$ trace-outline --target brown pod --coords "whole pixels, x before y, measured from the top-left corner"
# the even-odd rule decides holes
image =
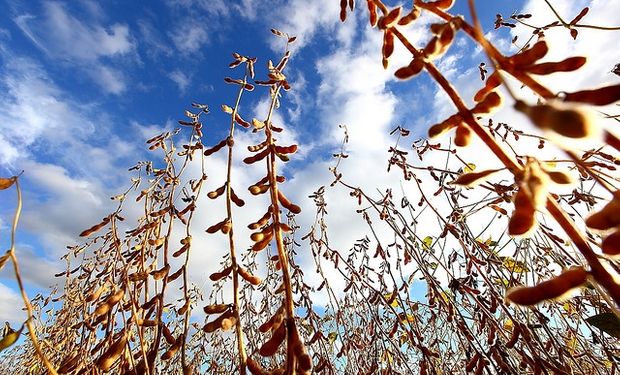
[[[252,274],[247,270],[244,268],[240,266],[238,266],[238,272],[242,277],[244,279],[251,284],[256,286],[260,284],[262,281],[260,278]]]
[[[185,266],[182,266],[181,268],[171,275],[168,275],[166,279],[168,281],[166,282],[171,282],[175,280],[180,276],[182,275],[185,268]]]
[[[264,141],[256,145],[251,145],[247,147],[248,151],[253,152],[257,152],[263,149],[267,146],[268,142],[267,140]],[[259,121],[255,119],[253,119],[256,121]],[[257,127],[256,124],[255,127]],[[264,127],[264,122],[263,125]]]
[[[620,227],[604,239],[601,246],[603,253],[609,256],[613,256],[614,257],[620,255]]]
[[[175,342],[167,351],[162,354],[161,359],[161,360],[166,361],[171,359],[177,352],[181,345],[180,344]]]
[[[287,330],[286,328],[286,324],[282,323],[273,333],[271,339],[264,343],[259,350],[259,354],[265,357],[269,357],[274,355],[279,347],[285,339]]]
[[[418,59],[414,58],[409,64],[410,65],[397,69],[394,73],[397,78],[404,80],[409,79],[415,76],[421,72],[424,66],[424,62],[422,59]]]
[[[486,170],[478,172],[472,172],[464,173],[458,176],[455,180],[450,182],[452,184],[465,186],[469,187],[474,186],[480,183],[485,181],[487,177],[501,170],[502,169],[493,169],[491,170]]]
[[[400,16],[402,9],[402,7],[399,7],[395,8],[389,12],[384,16],[380,17],[377,23],[378,28],[382,30],[384,30],[392,27],[396,25]]]
[[[270,186],[269,184],[263,184],[259,185],[253,185],[248,188],[251,194],[256,195],[258,195],[263,194],[269,190]]]
[[[253,230],[261,227],[268,223],[268,222],[271,217],[271,209],[269,209],[259,220],[255,222],[248,225],[248,228]]]
[[[620,198],[614,197],[611,201],[604,206],[601,210],[591,215],[585,220],[585,224],[590,228],[600,230],[606,230],[620,225]]]
[[[103,219],[103,221],[95,225],[88,229],[87,229],[80,233],[79,237],[86,237],[98,231],[102,228],[107,224],[109,223],[110,219],[111,218],[107,217]]]
[[[208,156],[218,151],[224,147],[227,143],[227,139],[224,139],[214,146],[210,148],[205,150],[204,153],[205,156]]]
[[[468,126],[462,124],[458,126],[457,125],[455,137],[454,141],[456,146],[463,147],[465,147],[469,145],[471,141],[472,137],[472,133]]]
[[[229,309],[231,305],[225,304],[212,304],[204,307],[204,312],[207,314],[219,314],[223,313]]]
[[[295,144],[288,146],[274,146],[274,149],[276,153],[283,154],[291,154],[296,152],[298,148],[299,147]]]
[[[225,218],[225,219],[207,228],[206,232],[211,234],[216,233],[216,232],[221,230],[224,225],[229,222],[227,218]]]
[[[178,250],[172,254],[174,258],[178,257],[184,253],[190,248],[190,244],[188,243],[186,243]]]
[[[514,347],[518,341],[518,340],[520,336],[520,331],[521,331],[518,325],[514,325],[512,333],[510,338],[508,342],[506,342],[505,346],[510,349]]]
[[[170,330],[165,324],[161,323],[161,329],[164,337],[169,345],[173,345],[176,341]]]
[[[427,6],[435,7],[439,9],[446,10],[450,9],[453,5],[455,1],[456,0],[438,0],[434,1],[431,1],[424,4]]]
[[[574,181],[572,177],[568,174],[564,172],[558,171],[545,171],[551,181],[557,184],[572,184]]]
[[[546,75],[558,72],[567,72],[574,71],[582,67],[586,62],[586,57],[577,56],[568,58],[559,62],[549,62],[533,65],[527,68],[527,72],[531,74],[540,75]]]
[[[614,85],[591,90],[586,90],[570,93],[566,93],[564,97],[564,101],[577,102],[585,103],[599,106],[611,104],[619,100],[620,100],[620,84]]]
[[[207,195],[210,199],[214,199],[220,196],[224,193],[226,188],[226,184],[223,185],[215,190],[208,193]]]
[[[388,65],[388,59],[392,54],[394,50],[394,34],[390,29],[386,29],[384,33],[383,43],[382,50],[382,57],[383,57],[382,61],[384,69],[387,69]]]
[[[420,8],[413,6],[412,10],[398,21],[398,25],[405,26],[409,24],[415,20],[419,17],[421,13]]]
[[[590,115],[585,111],[581,109],[569,106],[561,106],[556,103],[552,103],[530,106],[518,100],[515,104],[515,109],[527,115],[534,124],[540,128],[546,130],[551,130],[565,137],[572,138],[585,138],[594,134],[596,128],[593,126],[593,122]]]
[[[489,113],[501,106],[502,102],[502,97],[497,91],[493,91],[489,93],[471,109],[472,113],[488,114]]]
[[[472,372],[476,366],[476,365],[481,357],[481,354],[478,352],[476,352],[472,358],[466,363],[465,370],[467,372]]]
[[[114,364],[123,353],[127,342],[127,334],[123,331],[120,338],[111,345],[97,360],[95,364],[101,370],[105,372],[110,370]]]
[[[511,302],[521,305],[533,305],[549,299],[558,299],[572,290],[581,286],[586,282],[589,273],[582,267],[572,267],[558,276],[532,287],[516,287],[507,291],[506,295],[506,299]]]
[[[268,246],[270,242],[273,237],[273,231],[270,231],[264,238],[257,242],[252,246],[252,250],[258,252],[256,251],[261,251]]]
[[[281,324],[283,320],[283,309],[284,308],[280,307],[269,320],[264,323],[260,326],[259,327],[259,331],[263,333],[265,333],[272,329],[275,326],[277,326]]]
[[[247,164],[251,164],[261,160],[265,158],[271,151],[271,149],[270,148],[266,148],[252,156],[244,158],[243,162]]]
[[[501,84],[500,74],[496,71],[489,75],[485,83],[485,86],[476,93],[474,97],[474,102],[479,102],[483,100],[486,96]]]
[[[438,40],[438,37],[434,36],[436,37],[431,38],[423,50],[424,55],[429,59],[432,59],[440,54],[441,46]]]
[[[526,189],[520,188],[514,196],[514,200],[515,210],[510,219],[508,229],[509,234],[514,236],[525,235],[534,228],[536,223],[535,216],[535,207]]]
[[[262,229],[261,231],[252,233],[250,237],[252,241],[256,242],[260,241],[265,238],[265,237],[270,235],[273,230],[273,225],[269,225]]]
[[[230,318],[234,315],[232,311],[227,311],[214,320],[206,324],[203,328],[203,330],[207,333],[211,333],[217,330],[222,328],[222,322],[226,319]]]
[[[101,286],[91,293],[85,298],[85,302],[91,302],[99,298],[104,291],[107,290],[107,283],[103,283]]]
[[[248,357],[246,362],[248,370],[254,375],[263,375],[267,373],[258,363],[251,358]]]
[[[237,195],[231,187],[231,200],[239,207],[243,207],[245,204],[244,200],[242,199],[238,196]]]
[[[232,270],[232,266],[228,266],[223,270],[219,272],[216,272],[210,275],[209,277],[212,281],[216,282],[222,279],[230,274]]]
[[[513,56],[508,59],[516,66],[528,66],[534,64],[538,60],[545,56],[548,51],[548,46],[545,40],[538,40],[532,47]]]
[[[162,269],[152,271],[151,274],[155,280],[160,280],[164,278],[168,274],[170,267],[170,265],[168,264],[161,268]]]
[[[298,206],[294,204],[280,191],[278,191],[278,199],[281,204],[291,212],[294,214],[298,214],[301,212],[301,208]]]

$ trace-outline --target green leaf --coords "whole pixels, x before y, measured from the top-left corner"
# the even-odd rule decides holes
[[[423,246],[424,249],[428,250],[430,249],[433,242],[433,238],[430,236],[426,236],[423,240],[422,242]]]
[[[501,257],[503,266],[509,271],[515,273],[523,273],[528,272],[530,271],[526,264],[524,262],[516,260],[510,257]]]
[[[473,163],[469,163],[463,168],[463,172],[466,173],[472,172],[476,169],[476,165]]]
[[[332,344],[336,341],[336,340],[338,336],[337,332],[330,332],[328,335],[328,339],[331,345]]]
[[[11,328],[8,322],[5,322],[4,335],[0,341],[0,351],[4,350],[12,345],[17,341],[23,330],[24,325],[17,331]]]
[[[600,329],[611,336],[618,338],[620,338],[620,319],[610,312],[602,313],[585,319],[588,323]]]

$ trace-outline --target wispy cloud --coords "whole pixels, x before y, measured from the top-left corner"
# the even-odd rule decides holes
[[[185,93],[191,81],[190,77],[189,77],[182,71],[177,69],[169,73],[168,76],[177,86],[181,94]]]
[[[77,66],[97,83],[108,93],[119,94],[126,90],[125,82],[126,78],[122,71],[112,66],[106,59],[113,59],[128,55],[134,50],[134,44],[127,25],[117,23],[106,26],[102,25],[96,20],[84,21],[71,15],[64,5],[58,2],[47,2],[42,5],[42,13],[37,15],[29,14],[21,14],[14,18],[15,23],[30,40],[50,58]],[[91,12],[99,12],[95,9]]]

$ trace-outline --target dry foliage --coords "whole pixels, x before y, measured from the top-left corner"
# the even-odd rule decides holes
[[[78,374],[118,373],[123,374],[247,374],[466,374],[605,374],[618,372],[620,286],[616,258],[620,252],[620,195],[617,172],[619,140],[600,125],[601,119],[589,113],[590,107],[610,104],[620,100],[620,84],[560,95],[537,81],[537,76],[557,73],[577,75],[586,58],[572,55],[559,62],[538,62],[550,48],[543,35],[551,27],[565,27],[575,39],[583,26],[611,33],[616,28],[583,24],[588,8],[566,23],[561,17],[544,26],[529,25],[529,14],[498,15],[495,27],[532,27],[534,36],[514,56],[504,56],[485,38],[475,16],[474,1],[469,2],[473,22],[449,12],[454,0],[414,1],[410,8],[390,8],[380,0],[366,0],[370,26],[383,33],[382,62],[387,69],[394,49],[403,47],[412,54],[410,63],[393,71],[403,81],[426,71],[453,102],[456,113],[428,128],[429,139],[410,140],[411,132],[403,127],[394,128],[395,144],[389,151],[388,170],[399,169],[404,182],[418,189],[400,197],[390,190],[377,196],[347,183],[339,168],[346,158],[347,129],[333,169],[332,187],[319,187],[310,197],[317,208],[313,226],[301,230],[294,219],[301,207],[287,199],[285,179],[277,169],[297,151],[297,145],[281,145],[276,138],[284,129],[272,122],[282,94],[291,88],[284,73],[295,38],[277,30],[271,32],[286,42],[286,51],[278,63],[268,62],[266,79],[254,80],[256,59],[235,53],[231,65],[238,77],[224,80],[239,89],[234,105],[220,108],[231,117],[227,136],[213,146],[202,144],[203,120],[209,111],[206,105],[195,103],[178,130],[158,135],[146,141],[156,160],[137,163],[129,189],[116,197],[117,209],[81,234],[86,242],[68,249],[63,289],[47,297],[24,298],[30,317],[26,324],[32,340],[11,347],[22,331],[6,327],[0,346],[6,352],[0,361],[2,372]],[[432,61],[447,53],[458,32],[465,34],[486,51],[492,66],[479,65],[482,86],[471,109]],[[203,196],[222,203],[222,211],[205,213],[213,220],[206,233],[227,238],[228,252],[209,279],[213,282],[210,295],[188,281],[188,268],[196,248],[192,240],[192,222],[200,210],[199,198]],[[326,190],[347,191],[369,231],[347,251],[331,248],[327,220]],[[582,139],[600,135],[599,147],[581,153],[567,148],[553,163],[519,152],[532,146],[542,149],[550,142],[543,135],[557,141],[560,150],[565,138]],[[531,134],[487,117],[506,103],[499,89],[507,90],[515,109],[529,117],[542,134]],[[271,103],[266,118],[247,120],[240,112],[242,97],[259,89],[265,86]],[[431,38],[425,46],[414,46],[400,28],[415,21],[424,11],[440,20],[430,26]],[[232,152],[246,153],[243,168],[262,169],[265,176],[248,187],[248,193],[232,189],[236,178]],[[480,171],[461,152],[477,137],[497,158],[497,167]],[[203,192],[210,160],[215,153],[227,153],[226,179],[211,192]],[[232,214],[253,196],[264,196],[264,214],[245,222]],[[528,104],[503,80],[509,75],[540,97],[537,104]],[[256,144],[238,152],[234,144],[237,130],[256,133]],[[235,229],[245,226],[252,230],[250,249],[239,249]],[[136,223],[124,223],[123,210],[137,204],[142,212]],[[296,253],[310,254],[314,263],[308,270],[295,261]],[[342,21],[355,8],[354,1],[340,0]],[[316,271],[321,282],[316,288],[305,283],[303,274]],[[20,278],[13,246],[0,260],[1,266],[11,259]],[[0,189],[9,189],[19,178],[0,179]],[[190,319],[195,309],[204,309],[205,322]],[[571,193],[553,193],[556,185],[572,185]],[[259,267],[268,269],[264,281],[257,276]],[[318,294],[326,303],[318,307],[313,301]],[[610,199],[601,198],[595,191],[609,192]],[[390,241],[379,233],[388,228]]]

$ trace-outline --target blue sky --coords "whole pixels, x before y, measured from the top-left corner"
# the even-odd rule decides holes
[[[57,260],[67,246],[76,243],[78,233],[100,220],[114,205],[107,199],[129,185],[127,170],[137,161],[148,157],[143,142],[164,129],[172,129],[192,101],[208,104],[213,111],[205,120],[205,144],[214,144],[225,134],[227,119],[218,106],[233,103],[237,87],[224,84],[223,77],[234,74],[228,67],[232,52],[258,57],[257,78],[264,76],[267,59],[278,60],[284,45],[268,31],[272,26],[298,37],[287,74],[294,89],[286,95],[276,119],[290,128],[288,138],[301,144],[300,152],[286,170],[291,178],[291,193],[310,214],[299,221],[308,224],[313,212],[307,194],[330,182],[330,158],[342,138],[338,124],[347,123],[351,137],[350,158],[345,167],[351,182],[382,190],[387,186],[398,186],[397,178],[373,171],[386,169],[387,148],[394,142],[387,133],[399,124],[422,136],[428,126],[453,110],[425,75],[404,84],[394,82],[393,69],[408,61],[407,54],[397,49],[393,65],[385,72],[380,67],[380,33],[367,28],[365,5],[361,3],[343,26],[338,20],[338,0],[211,1],[201,0],[139,1],[30,1],[0,0],[0,87],[0,169],[3,177],[25,170],[22,181],[25,208],[19,235],[19,248],[28,284],[33,292],[47,287],[62,264]],[[438,61],[438,66],[469,97],[480,85],[477,66],[485,57],[461,34],[447,56]],[[477,2],[487,36],[506,52],[510,51],[511,30],[492,30],[496,12],[507,15],[524,7],[537,9],[545,21],[551,14],[537,2]],[[609,51],[580,82],[559,82],[567,88],[614,79],[596,76],[612,61],[620,62],[616,41],[584,32],[579,44]],[[340,246],[348,247],[365,229],[349,225],[352,219],[344,214],[331,217]],[[603,10],[604,2],[583,0],[560,6],[567,18],[586,4],[592,6],[592,20],[612,25],[616,20]],[[4,192],[0,201],[0,243],[5,247],[14,202],[11,193]],[[266,93],[250,95],[241,108],[247,119],[265,112]],[[5,270],[0,273],[0,293],[5,301],[14,301],[12,275]],[[424,26],[433,21],[425,19],[408,31],[418,43],[429,38]],[[465,1],[458,1],[453,12],[468,15]],[[575,48],[565,36],[558,32],[558,42]],[[0,307],[0,320],[9,318],[10,311]],[[341,208],[353,216],[352,205]],[[335,202],[332,209],[337,210],[345,203]],[[558,49],[557,55],[566,54],[567,49]],[[196,270],[197,283],[204,279]],[[505,120],[516,115],[505,112]],[[527,39],[527,29],[520,36]]]

